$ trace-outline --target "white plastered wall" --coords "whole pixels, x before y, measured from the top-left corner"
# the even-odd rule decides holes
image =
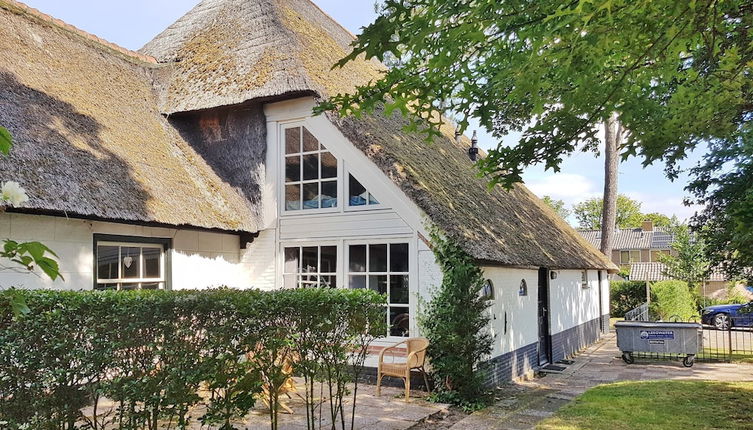
[[[598,270],[586,270],[588,277],[587,288],[583,288],[581,284],[581,270],[558,270],[556,279],[550,279],[550,314],[551,334],[555,334],[588,322],[599,317],[599,293]]]
[[[264,284],[265,273],[252,270],[252,254],[264,252],[251,244],[247,250],[240,250],[240,239],[237,235],[195,230],[153,227],[36,215],[2,213],[0,217],[0,237],[23,241],[40,241],[58,253],[61,273],[66,281],[52,281],[42,274],[13,270],[0,270],[0,287],[68,289],[66,290],[89,290],[93,288],[93,237],[95,233],[127,236],[172,238],[172,289],[205,288],[222,285],[237,288],[253,288],[255,279]]]
[[[496,267],[483,267],[484,276],[493,282],[494,290],[494,298],[489,309],[492,320],[490,326],[493,341],[492,358],[534,343],[538,341],[538,319],[537,314],[538,292],[537,288],[538,276],[538,270]],[[519,292],[521,283],[524,279],[527,285],[527,295],[521,296]],[[507,323],[505,328],[505,318],[507,318]]]

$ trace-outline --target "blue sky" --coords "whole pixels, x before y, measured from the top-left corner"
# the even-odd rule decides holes
[[[197,4],[199,0],[65,0],[24,0],[28,5],[61,19],[79,28],[127,48],[136,50]],[[563,200],[569,205],[587,198],[601,195],[603,184],[603,159],[596,159],[592,153],[579,153],[565,160],[560,173],[544,172],[542,168],[532,167],[523,175],[527,186],[540,196],[547,195]],[[664,177],[662,166],[653,166],[643,169],[639,160],[633,159],[621,164],[619,178],[619,191],[642,202],[644,212],[659,212],[684,218],[691,216],[696,209],[682,206],[682,201],[687,178],[683,176],[673,183]],[[374,0],[314,0],[319,6],[352,32],[357,34],[360,28],[366,25],[374,19]],[[479,129],[480,146],[487,148],[495,146],[497,142],[488,134]],[[511,135],[504,140],[505,144],[514,144],[517,136]],[[685,165],[689,165],[699,158],[696,153]]]

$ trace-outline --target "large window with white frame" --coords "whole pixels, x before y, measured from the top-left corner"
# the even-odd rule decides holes
[[[641,250],[624,250],[620,252],[620,264],[629,264],[634,263],[641,262]]]
[[[391,336],[408,337],[410,328],[409,287],[409,247],[407,243],[379,243],[375,244],[353,244],[348,246],[348,287],[356,289],[371,289],[387,296],[386,319],[389,328],[387,333]]]
[[[283,283],[284,288],[303,288],[326,287],[336,288],[337,284],[337,246],[322,246],[317,245],[313,246],[284,246]]]
[[[338,162],[335,156],[322,144],[310,132],[305,126],[298,125],[285,128],[283,133],[284,145],[284,207],[287,212],[334,208],[338,206]]]
[[[348,176],[348,206],[352,208],[357,207],[369,207],[380,206],[380,203],[372,193],[368,190],[350,173]]]
[[[167,275],[169,239],[142,238],[122,237],[95,235],[95,289],[104,290],[164,289],[168,287],[167,282]]]

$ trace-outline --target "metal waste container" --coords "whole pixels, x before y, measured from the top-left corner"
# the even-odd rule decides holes
[[[702,324],[687,322],[653,322],[631,321],[620,321],[615,324],[617,336],[617,345],[622,353],[622,358],[628,365],[634,362],[633,353],[657,353],[686,355],[682,362],[685,367],[692,367],[696,356],[702,348],[703,342]]]

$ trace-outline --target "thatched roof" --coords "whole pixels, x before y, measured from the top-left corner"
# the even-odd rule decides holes
[[[7,127],[16,140],[11,157],[0,159],[0,180],[18,180],[31,197],[26,209],[108,219],[254,232],[258,230],[256,209],[246,198],[230,185],[168,124],[159,111],[151,80],[151,68],[160,66],[146,62],[148,58],[105,44],[93,37],[12,2],[0,0],[0,125]]]
[[[354,61],[344,69],[331,70],[332,65],[349,52],[353,36],[308,0],[205,0],[142,48],[141,52],[171,65],[173,69],[163,69],[157,77],[162,94],[161,103],[164,112],[192,111],[288,95],[312,94],[321,98],[353,90],[355,86],[379,77],[383,66],[371,61]],[[449,136],[427,146],[421,135],[403,132],[403,118],[377,115],[360,119],[331,119],[349,139],[361,149],[443,230],[460,241],[469,253],[480,260],[496,264],[529,267],[618,269],[522,185],[508,192],[498,187],[488,191],[486,180],[478,177],[466,153],[468,143],[458,144]]]
[[[309,0],[204,0],[142,48],[141,52],[154,57],[161,62],[172,63],[173,67],[161,70],[157,77],[160,89],[162,110],[166,113],[197,110],[236,104],[253,99],[274,97],[289,94],[314,93],[323,97],[353,90],[356,86],[378,77],[383,67],[376,62],[366,61],[355,62],[342,69],[330,70],[333,64],[348,53],[353,36],[328,16]]]
[[[398,114],[389,116],[377,114],[358,119],[354,118],[340,119],[331,114],[332,120],[348,138],[368,156],[427,214],[431,221],[456,240],[474,257],[484,262],[521,267],[546,267],[554,269],[618,269],[599,251],[593,247],[537,197],[520,184],[508,192],[499,186],[489,189],[487,178],[477,177],[477,170],[467,155],[468,140],[457,142],[452,138],[451,129],[428,145],[423,134],[404,132],[406,120]]]

